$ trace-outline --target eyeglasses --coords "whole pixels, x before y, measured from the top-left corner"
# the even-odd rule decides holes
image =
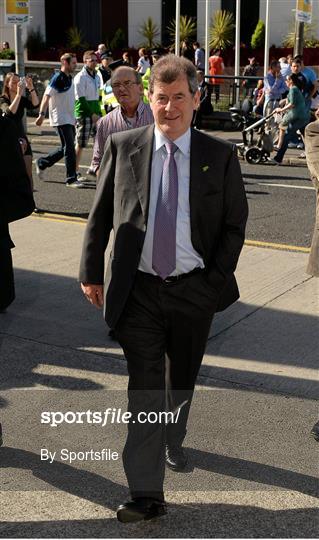
[[[121,83],[115,83],[111,85],[114,90],[116,90],[120,88],[122,86],[126,89],[130,88],[134,85],[139,84],[139,83],[129,80]]]

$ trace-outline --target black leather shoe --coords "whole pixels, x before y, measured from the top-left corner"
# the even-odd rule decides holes
[[[319,420],[313,427],[310,433],[313,437],[315,440],[319,442]]]
[[[180,446],[176,447],[171,447],[166,444],[165,451],[165,457],[166,465],[171,469],[177,472],[183,471],[186,467],[188,460],[187,456],[184,449]]]
[[[167,510],[165,502],[162,502],[155,499],[147,498],[138,498],[119,506],[117,510],[117,518],[120,522],[125,523],[129,523],[141,521],[145,520],[149,520],[160,517],[166,514]]]

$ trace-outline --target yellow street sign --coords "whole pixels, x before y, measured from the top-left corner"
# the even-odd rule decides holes
[[[311,23],[312,17],[312,0],[297,0],[296,19],[296,20],[300,22]]]
[[[5,0],[5,24],[23,24],[29,22],[29,0]]]

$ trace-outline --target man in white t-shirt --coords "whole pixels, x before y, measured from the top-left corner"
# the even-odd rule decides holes
[[[49,110],[50,125],[55,127],[60,137],[61,143],[61,147],[46,155],[39,158],[36,162],[36,170],[40,179],[43,179],[43,172],[48,166],[49,168],[64,157],[66,168],[66,186],[81,188],[85,186],[77,180],[76,167],[75,140],[75,118],[74,114],[75,98],[74,87],[72,75],[76,69],[77,61],[76,56],[72,53],[65,53],[60,57],[61,65],[61,69],[53,75],[46,89],[40,106],[39,115],[35,122],[36,126],[41,126],[45,117],[48,106]]]

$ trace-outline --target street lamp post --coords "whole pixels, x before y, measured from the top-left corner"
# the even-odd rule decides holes
[[[180,0],[176,0],[176,24],[175,43],[175,54],[178,56],[180,56]]]
[[[269,41],[270,29],[269,25],[270,11],[270,0],[266,0],[266,6],[265,35],[264,56],[264,77],[267,77],[269,58]]]
[[[24,52],[22,38],[22,26],[18,24],[14,24],[14,31],[15,53],[15,69],[16,73],[23,77],[25,73],[24,74],[25,69],[24,60]]]
[[[236,21],[235,44],[235,77],[238,77],[240,74],[240,29],[241,7],[241,0],[236,0]],[[239,101],[239,79],[235,79],[234,83],[236,88],[235,95],[235,100],[237,104]]]
[[[206,0],[205,11],[205,74],[208,75],[209,69],[209,0]]]

